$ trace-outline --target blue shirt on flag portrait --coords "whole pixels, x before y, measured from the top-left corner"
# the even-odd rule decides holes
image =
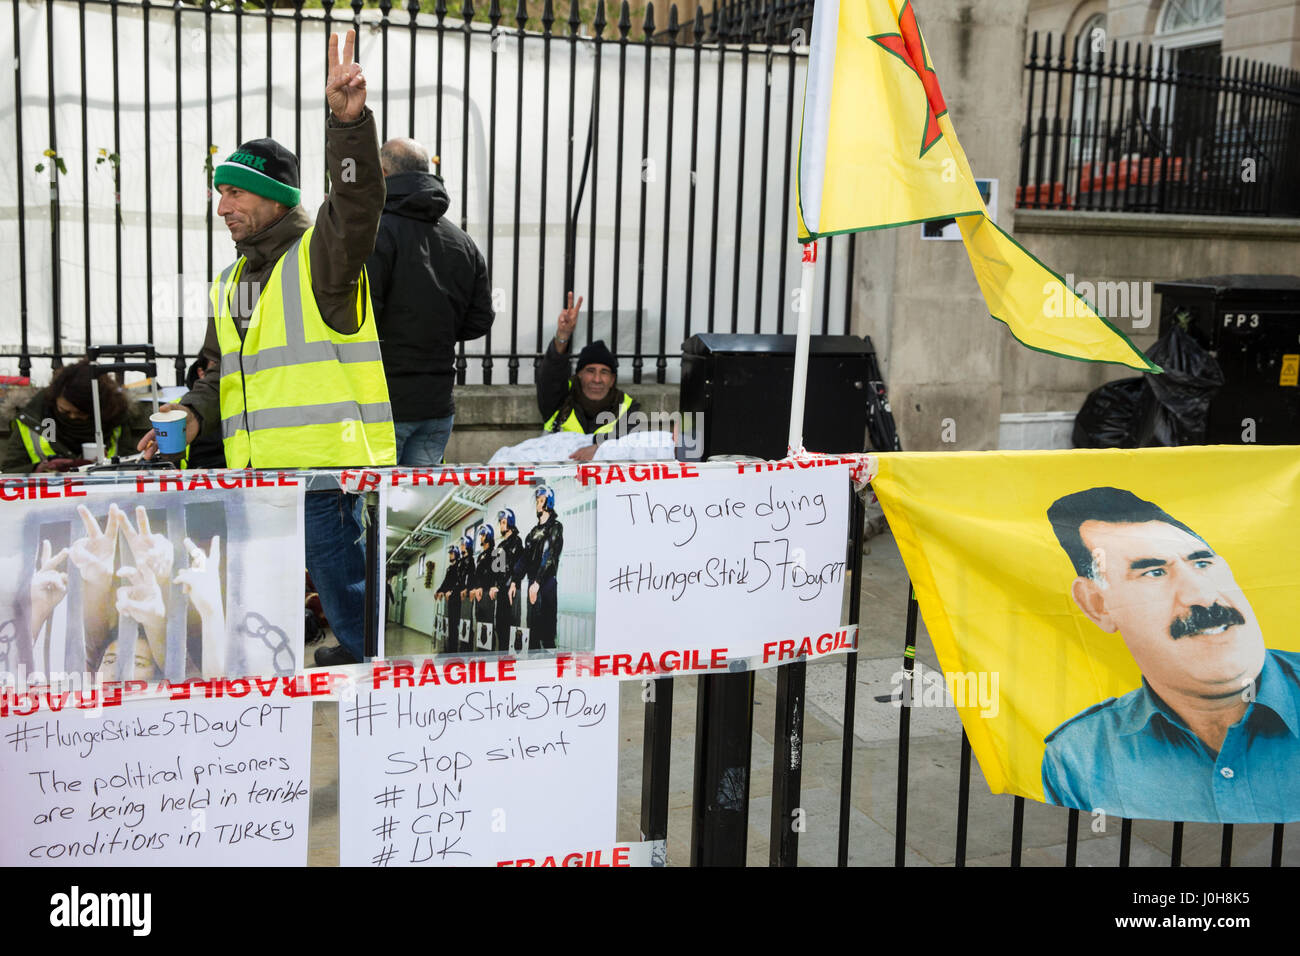
[[[1120,698],[1109,698],[1070,719],[1047,736],[1042,771],[1045,802],[1090,812],[1099,809],[1122,818],[1221,823],[1286,823],[1300,819],[1300,653],[1269,649],[1250,705],[1241,719],[1230,728],[1217,755],[1146,683]]]

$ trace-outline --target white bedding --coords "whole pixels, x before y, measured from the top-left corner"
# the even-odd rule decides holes
[[[491,458],[488,464],[554,462],[568,461],[573,452],[592,443],[592,436],[574,432],[546,433],[515,445],[501,447]],[[638,431],[624,437],[608,439],[598,446],[595,456],[596,461],[613,461],[672,460],[675,456],[675,446],[672,433],[667,431]]]

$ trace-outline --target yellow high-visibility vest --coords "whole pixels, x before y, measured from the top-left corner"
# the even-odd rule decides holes
[[[312,294],[309,254],[311,227],[276,264],[255,306],[242,341],[231,313],[231,298],[245,263],[242,257],[214,279],[211,295],[221,356],[220,401],[225,458],[228,467],[291,468],[395,465],[396,445],[393,421],[365,271],[358,284],[357,309],[362,321],[358,331],[350,335],[335,331],[326,324]]]
[[[14,424],[18,429],[26,450],[34,465],[57,455],[55,449],[41,432],[19,419],[15,419]],[[105,456],[111,458],[116,454],[118,441],[123,428],[119,425],[109,433],[106,443]],[[75,458],[81,456],[78,450],[71,456]]]
[[[563,423],[557,428],[552,429],[559,412],[558,408],[543,426],[544,431],[562,431],[582,433],[584,429],[579,421],[575,411],[571,411]],[[613,421],[597,428],[592,434],[601,434],[611,432],[615,429],[617,422],[625,416],[633,403],[633,399],[625,393],[617,418]]]

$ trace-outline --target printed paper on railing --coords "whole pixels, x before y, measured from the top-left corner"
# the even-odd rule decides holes
[[[998,453],[901,454],[881,456],[874,484],[915,587],[923,618],[989,787],[1097,815],[1225,823],[1276,823],[1300,820],[1300,637],[1294,622],[1300,592],[1300,450],[1292,447],[1188,447],[1171,449]],[[977,688],[998,688],[992,707],[976,700]]]
[[[856,630],[842,625],[848,537],[849,463],[832,458],[795,462],[590,464],[562,467],[398,469],[390,474],[387,559],[393,595],[383,655],[488,654],[555,658],[557,677],[580,675],[637,678],[727,670],[745,658],[760,666],[854,649]]]
[[[113,681],[294,675],[303,663],[303,489],[297,473],[154,473],[136,475],[0,477],[0,535],[9,545],[0,560],[0,669],[10,687],[51,682],[83,689],[99,681]]]

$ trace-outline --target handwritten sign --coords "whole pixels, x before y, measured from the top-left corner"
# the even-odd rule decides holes
[[[845,581],[849,494],[848,471],[842,467],[795,469],[747,472],[704,468],[695,480],[655,482],[637,486],[603,483],[597,498],[597,652],[620,650],[658,654],[673,648],[727,648],[727,658],[762,656],[763,643],[834,630],[839,625]]]
[[[5,840],[0,841],[0,866],[122,866],[305,865],[307,853],[312,704],[275,698],[260,701],[238,700],[135,702],[94,714],[74,710],[0,719],[0,815],[5,821]]]
[[[626,851],[616,860],[614,847],[617,789],[617,682],[586,679],[559,680],[538,669],[514,674],[509,682],[482,686],[451,685],[364,690],[339,704],[341,865],[373,866],[628,865]]]

